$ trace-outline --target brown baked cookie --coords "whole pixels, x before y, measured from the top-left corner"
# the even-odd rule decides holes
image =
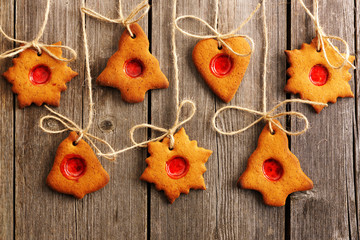
[[[148,145],[148,151],[151,156],[146,159],[147,167],[139,179],[155,184],[155,188],[159,191],[163,189],[170,203],[173,203],[180,195],[180,193],[188,194],[190,189],[198,189],[205,190],[206,188],[203,176],[202,175],[206,170],[205,164],[213,151],[198,147],[196,141],[190,141],[183,127],[174,136],[175,142],[174,149],[170,150],[169,147],[169,138],[165,138],[162,142],[150,142]]]
[[[140,26],[136,22],[130,26],[131,30],[136,38],[132,38],[127,30],[124,31],[119,41],[118,50],[109,59],[106,67],[97,79],[97,83],[100,85],[116,88],[121,92],[121,96],[124,101],[131,103],[143,102],[146,92],[151,89],[157,89],[168,88],[169,83],[165,75],[161,72],[158,61],[149,51],[149,42],[146,35]]]
[[[317,51],[317,38],[314,38],[310,44],[302,44],[301,49],[289,50],[285,51],[290,67],[286,70],[290,78],[289,78],[285,87],[285,91],[295,94],[299,94],[301,99],[325,103],[330,102],[335,103],[338,97],[355,97],[348,82],[352,77],[350,73],[348,72],[351,67],[347,62],[341,69],[333,69],[327,62],[324,56],[324,51]],[[328,59],[333,65],[337,66],[341,64],[343,60],[336,52],[333,48],[330,47],[328,42],[324,38],[324,43]],[[313,107],[318,114],[325,106],[313,105]],[[355,56],[350,56],[348,61],[352,62],[355,60]]]
[[[285,205],[287,196],[293,192],[309,190],[313,188],[313,183],[305,174],[301,169],[300,164],[296,156],[289,151],[288,144],[288,139],[285,133],[273,124],[272,126],[275,133],[271,134],[268,123],[260,135],[257,148],[253,153],[248,160],[247,167],[245,171],[240,177],[238,181],[238,185],[245,189],[251,189],[259,191],[263,196],[265,204],[272,206],[281,206]]]
[[[225,47],[218,49],[218,41],[214,39],[206,39],[198,42],[194,48],[192,55],[193,61],[199,73],[213,92],[223,101],[227,103],[231,100],[237,91],[250,61],[250,55],[246,57],[242,57],[235,54]],[[251,49],[247,41],[241,37],[235,37],[224,40],[235,52],[246,54],[251,51]]]
[[[60,144],[57,150],[55,160],[52,168],[47,178],[47,184],[54,190],[61,193],[72,195],[79,199],[83,198],[86,194],[94,192],[104,187],[109,181],[109,176],[99,161],[91,148],[84,140],[80,140],[77,145],[74,145],[79,136],[75,132],[71,132],[67,138]]]
[[[37,51],[31,49],[27,49],[21,52],[17,58],[13,58],[13,66],[8,69],[3,75],[12,86],[12,91],[19,96],[17,97],[19,106],[21,108],[31,105],[33,103],[40,107],[43,103],[54,106],[59,106],[60,102],[61,92],[67,90],[66,83],[68,82],[79,73],[74,72],[70,67],[68,67],[66,62],[59,61],[53,58],[45,52],[42,52],[41,56],[38,55]],[[58,57],[62,57],[62,49],[49,47],[48,50]],[[61,42],[59,42],[52,45],[61,45]]]

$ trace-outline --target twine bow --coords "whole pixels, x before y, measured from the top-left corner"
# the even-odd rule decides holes
[[[348,60],[350,55],[350,52],[348,43],[343,39],[337,36],[330,35],[326,35],[319,22],[319,17],[318,10],[319,8],[318,3],[319,5],[318,0],[314,0],[314,14],[311,13],[304,3],[303,0],[299,0],[300,3],[305,10],[308,15],[310,16],[314,23],[316,30],[316,34],[318,42],[317,43],[317,51],[323,50],[325,59],[329,65],[330,66],[335,69],[339,69],[343,67],[346,63],[350,64],[353,69],[357,68]],[[331,41],[327,41],[332,49],[340,56],[343,60],[341,64],[337,66],[333,65],[328,59],[324,41],[324,39],[330,39],[337,40],[344,44],[346,51],[345,58],[340,52],[333,44]]]
[[[7,40],[22,44],[22,45],[16,48],[7,51],[1,54],[0,55],[0,59],[8,58],[9,57],[13,57],[18,54],[26,50],[27,49],[32,48],[36,49],[39,55],[41,55],[43,51],[45,52],[53,58],[59,61],[66,62],[70,62],[76,59],[77,55],[75,51],[71,48],[67,46],[61,45],[52,45],[41,43],[39,41],[43,34],[48,20],[48,18],[50,7],[51,0],[48,0],[45,12],[45,17],[43,23],[43,24],[37,35],[35,39],[29,42],[12,38],[6,34],[0,26],[0,32]],[[61,48],[67,50],[69,50],[71,55],[73,57],[69,59],[56,56],[52,52],[48,50],[48,47],[55,48]]]
[[[150,6],[148,2],[148,0],[143,1],[134,8],[126,18],[124,18],[122,11],[121,5],[121,1],[119,0],[119,18],[113,19],[109,18],[98,13],[91,9],[85,7],[81,7],[81,11],[86,14],[95,18],[103,21],[112,23],[123,24],[127,29],[131,37],[135,37],[130,28],[130,25],[137,22],[146,16],[150,8]],[[143,13],[139,15],[139,14],[142,10],[144,12]]]
[[[148,142],[155,142],[163,139],[166,137],[170,138],[169,148],[173,150],[175,141],[173,135],[174,135],[177,129],[187,122],[191,120],[194,115],[196,111],[196,107],[193,101],[189,100],[183,100],[178,107],[176,115],[176,119],[172,127],[169,129],[164,128],[160,127],[150,124],[140,124],[135,126],[130,129],[130,138],[133,144],[132,146],[118,151],[104,154],[100,153],[99,155],[106,157],[112,156],[125,152],[134,148],[141,147],[147,147]],[[153,138],[149,140],[145,141],[139,143],[135,141],[134,136],[135,131],[144,128],[148,128],[164,133],[161,136]],[[182,112],[182,108],[188,103],[191,107],[191,111],[189,116],[180,122],[180,117]]]
[[[255,45],[253,39],[247,35],[245,35],[237,34],[236,32],[240,31],[245,24],[250,21],[250,20],[253,16],[258,10],[261,6],[260,2],[246,20],[241,23],[237,28],[233,30],[228,33],[223,34],[219,32],[216,28],[214,28],[208,23],[204,20],[198,17],[191,15],[187,15],[181,16],[175,19],[175,26],[179,31],[188,36],[193,37],[199,39],[217,39],[220,48],[223,45],[233,53],[238,56],[245,57],[249,56],[253,51]],[[186,31],[179,27],[178,22],[183,19],[187,19],[185,18],[193,19],[198,21],[203,24],[215,34],[211,35],[206,35],[194,34]],[[249,52],[244,54],[235,51],[223,40],[234,37],[242,37],[249,41],[250,43],[250,50]],[[217,16],[215,19],[216,19],[217,22]]]
[[[275,114],[275,110],[284,105],[288,103],[300,103],[316,105],[327,106],[328,105],[324,103],[314,102],[306,100],[296,99],[290,99],[282,102],[278,104],[271,110],[266,112],[262,112],[254,110],[247,108],[236,106],[226,106],[218,110],[213,117],[212,124],[216,131],[221,134],[228,135],[233,135],[241,133],[245,131],[253,126],[259,122],[263,120],[268,121],[269,125],[270,132],[273,133],[272,123],[287,134],[290,135],[298,135],[302,134],[308,130],[309,124],[308,120],[305,115],[299,112],[294,111],[286,112],[282,112]],[[251,113],[255,115],[259,115],[260,117],[245,127],[241,129],[233,131],[227,132],[222,130],[217,127],[216,123],[216,119],[220,113],[228,109],[233,109],[247,112]],[[299,119],[303,120],[306,123],[303,129],[299,131],[288,131],[280,125],[273,120],[282,116],[295,116]]]

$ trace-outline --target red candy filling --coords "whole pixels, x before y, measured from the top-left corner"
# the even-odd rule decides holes
[[[166,162],[166,171],[169,177],[174,179],[178,179],[184,177],[187,173],[189,169],[189,165],[187,160],[181,157],[174,157]]]
[[[210,69],[213,74],[218,77],[224,77],[230,73],[232,69],[233,65],[233,63],[231,57],[225,54],[219,54],[212,58],[212,59],[210,62]]]
[[[130,59],[125,62],[124,69],[125,73],[130,77],[134,78],[138,77],[143,73],[144,67],[143,63],[140,60],[136,59]]]
[[[29,74],[29,81],[36,85],[43,84],[47,83],[50,79],[51,73],[50,68],[44,65],[38,65],[33,68],[32,69]]]
[[[281,164],[277,161],[273,159],[269,159],[263,162],[263,173],[267,179],[268,179],[272,181],[276,181],[280,179],[282,177],[283,173],[283,168]]]
[[[77,180],[85,174],[86,169],[86,165],[85,160],[78,155],[70,154],[71,155],[66,155],[62,161],[60,167],[61,173],[68,179],[73,180]]]
[[[318,65],[313,66],[309,74],[309,78],[312,83],[317,86],[320,86],[325,85],[328,79],[329,73],[327,69],[327,68],[322,65],[318,64]]]

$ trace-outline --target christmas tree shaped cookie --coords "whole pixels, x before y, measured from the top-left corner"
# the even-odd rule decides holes
[[[191,189],[206,189],[204,179],[202,175],[206,170],[205,164],[212,153],[212,151],[198,147],[196,141],[190,141],[183,127],[174,136],[175,142],[173,150],[169,149],[169,138],[165,138],[162,142],[150,142],[148,145],[148,151],[150,155],[145,161],[148,165],[140,179],[155,184],[155,186],[158,191],[163,190],[170,203],[173,203],[180,195],[180,193],[188,194]]]
[[[245,57],[236,55],[227,48],[223,47],[219,49],[217,40],[213,39],[205,39],[198,42],[194,48],[192,55],[193,61],[199,73],[213,92],[223,101],[227,103],[231,100],[237,91],[244,76],[250,60],[250,54]],[[250,44],[242,37],[234,37],[223,40],[236,52],[245,54],[251,52]]]
[[[52,168],[47,178],[47,183],[52,189],[61,193],[68,194],[80,199],[84,197],[84,195],[98,190],[105,186],[109,181],[109,176],[99,161],[91,148],[84,140],[80,140],[76,145],[75,141],[79,138],[75,132],[71,132],[67,138],[60,144],[57,150],[55,160]]]
[[[159,89],[168,87],[169,83],[165,75],[161,71],[157,60],[149,51],[149,42],[145,33],[137,23],[133,23],[130,27],[134,37],[132,37],[127,30],[124,31],[119,41],[118,51],[113,55],[110,58],[104,71],[99,76],[97,79],[97,83],[101,85],[116,88],[121,92],[121,96],[124,101],[131,103],[137,103],[144,100],[146,92],[151,89]]]
[[[310,44],[303,44],[300,50],[286,50],[285,52],[290,66],[287,71],[287,73],[290,77],[285,87],[285,91],[295,94],[299,94],[301,98],[312,101],[325,103],[330,102],[335,103],[338,97],[354,97],[354,96],[348,83],[352,76],[348,71],[352,66],[347,62],[342,68],[336,69],[331,67],[326,60],[323,50],[317,51],[317,38],[314,38]],[[326,39],[323,39],[328,59],[329,59],[330,63],[336,66],[340,65],[344,61],[329,44]],[[320,105],[312,105],[318,114],[324,107]],[[350,56],[348,60],[352,63],[355,59],[354,56]]]
[[[27,49],[20,53],[18,57],[13,59],[13,66],[8,69],[3,75],[12,86],[12,91],[17,95],[18,103],[21,108],[28,106],[34,103],[40,107],[43,103],[54,106],[59,106],[60,102],[60,94],[67,89],[66,84],[68,82],[79,73],[74,72],[70,67],[68,67],[66,62],[60,61],[53,58],[44,51],[39,56],[36,50],[31,49]],[[59,58],[62,56],[62,49],[57,47],[49,47],[48,50]],[[56,45],[61,45],[61,42],[53,44]]]
[[[299,162],[296,156],[292,154],[288,147],[288,140],[286,134],[273,124],[274,135],[271,133],[267,124],[260,135],[257,148],[253,153],[248,160],[247,167],[245,171],[238,180],[238,185],[245,189],[251,189],[259,191],[263,196],[265,204],[272,206],[281,206],[285,205],[287,196],[293,192],[309,190],[313,188],[313,183],[305,174],[302,170]]]

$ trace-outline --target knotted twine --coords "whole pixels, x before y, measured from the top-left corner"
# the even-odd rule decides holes
[[[115,151],[108,142],[89,133],[88,132],[93,122],[94,110],[94,106],[92,94],[92,81],[90,68],[89,55],[87,36],[86,32],[85,23],[85,14],[81,13],[82,26],[83,38],[83,43],[85,52],[86,68],[86,80],[88,84],[89,110],[89,118],[87,126],[83,129],[73,121],[61,114],[53,110],[47,106],[45,106],[53,115],[48,115],[41,118],[39,124],[40,128],[45,132],[53,134],[61,133],[67,131],[74,131],[78,133],[79,137],[74,143],[75,146],[82,138],[85,138],[93,147],[96,151],[98,155],[103,156],[109,160],[115,160],[115,155],[109,156],[105,156],[101,151],[96,145],[93,140],[99,141],[104,144],[113,152]],[[55,130],[48,128],[44,126],[44,121],[51,119],[57,121],[65,127],[63,129]],[[84,0],[82,0],[82,4],[84,5]]]
[[[319,22],[319,4],[318,0],[314,0],[313,5],[314,10],[314,14],[311,13],[304,3],[303,0],[299,0],[300,3],[310,17],[313,21],[314,22],[317,39],[317,51],[323,51],[324,55],[325,58],[330,67],[334,69],[339,69],[343,67],[346,63],[349,63],[353,69],[357,68],[348,60],[350,55],[350,52],[348,43],[343,39],[337,36],[330,35],[326,35],[324,31]],[[324,39],[330,39],[337,40],[344,44],[346,51],[345,58],[340,52],[333,44],[331,41],[327,41],[332,49],[340,56],[343,60],[341,64],[337,66],[334,66],[329,60],[327,56],[326,47],[325,49]]]
[[[100,20],[107,22],[120,24],[124,25],[127,29],[131,37],[134,38],[134,35],[131,30],[130,25],[137,22],[146,16],[150,8],[150,6],[148,2],[148,0],[143,1],[134,8],[126,18],[123,16],[121,0],[119,0],[118,3],[119,6],[118,9],[119,18],[113,19],[109,18],[98,13],[91,9],[85,7],[85,6],[81,7],[81,11],[86,14]],[[142,10],[144,12],[143,13],[139,15],[139,14]],[[135,17],[138,16],[137,18]]]
[[[215,22],[213,27],[208,23],[204,20],[200,18],[193,15],[187,15],[181,16],[175,19],[175,25],[178,30],[184,34],[191,37],[199,39],[217,39],[219,50],[223,45],[229,50],[233,53],[238,56],[245,57],[249,56],[253,51],[255,47],[255,44],[252,38],[247,35],[236,34],[241,30],[243,26],[247,24],[258,10],[262,4],[259,3],[249,16],[236,28],[229,32],[223,34],[218,31],[218,13],[219,15],[218,7],[220,1],[216,0],[215,5]],[[179,27],[178,22],[184,19],[191,19],[196,20],[205,25],[214,35],[203,35],[191,33],[186,31]],[[224,40],[233,37],[240,37],[244,38],[250,42],[250,51],[247,53],[240,53],[233,50]]]
[[[0,27],[0,32],[7,40],[22,44],[22,45],[16,48],[7,51],[1,54],[0,55],[0,59],[8,58],[9,57],[13,57],[27,49],[32,48],[36,49],[39,55],[41,55],[43,50],[45,52],[53,58],[59,61],[66,62],[70,62],[76,59],[77,57],[77,53],[71,48],[67,46],[61,45],[52,45],[46,44],[39,42],[40,39],[43,35],[46,25],[48,21],[49,12],[50,10],[51,0],[48,0],[45,12],[44,20],[42,25],[35,39],[29,42],[12,38],[6,34],[3,30],[1,26]],[[72,55],[72,58],[68,59],[56,56],[52,52],[48,50],[48,47],[55,48],[60,48],[64,49],[69,50],[71,55]]]
[[[176,114],[176,118],[173,126],[169,129],[164,128],[160,127],[150,124],[140,124],[135,126],[131,128],[130,133],[130,139],[134,145],[114,152],[100,155],[109,157],[116,155],[138,147],[147,147],[148,142],[154,142],[159,141],[167,137],[170,139],[169,144],[169,148],[173,149],[175,144],[174,135],[177,129],[187,122],[191,120],[194,115],[196,111],[196,106],[194,102],[190,100],[184,100],[180,102],[179,91],[180,93],[179,82],[179,72],[177,52],[176,45],[176,29],[175,25],[176,13],[176,8],[177,0],[173,0],[173,25],[171,33],[171,39],[172,51],[174,66],[175,97],[176,104],[175,106]],[[143,128],[147,128],[164,133],[160,136],[139,143],[135,141],[134,136],[135,131]],[[180,121],[183,112],[182,110],[185,105],[189,105],[191,108],[189,116],[184,119],[185,120]]]
[[[267,67],[268,49],[269,47],[268,32],[266,20],[266,0],[263,0],[262,12],[263,18],[263,27],[265,43],[264,63],[263,74],[262,81],[263,79],[263,110],[262,112],[247,108],[236,106],[226,106],[218,110],[213,117],[212,124],[214,128],[218,133],[226,135],[233,135],[241,133],[245,131],[253,126],[263,120],[267,121],[269,125],[270,133],[275,133],[272,127],[272,123],[288,135],[298,135],[302,134],[308,130],[309,126],[308,120],[305,115],[299,112],[292,111],[288,112],[283,112],[276,114],[274,113],[276,109],[288,103],[299,103],[316,105],[327,106],[327,104],[323,103],[310,101],[306,100],[296,99],[292,99],[286,100],[278,104],[272,109],[269,111],[267,111],[266,84]],[[256,120],[245,127],[241,129],[233,131],[227,132],[222,130],[217,127],[216,123],[216,119],[220,113],[228,109],[233,109],[242,111],[250,113],[255,115],[259,115],[261,117]],[[282,126],[275,122],[275,119],[286,115],[290,116],[294,116],[298,118],[304,120],[305,124],[304,128],[300,131],[288,131],[282,127]]]

